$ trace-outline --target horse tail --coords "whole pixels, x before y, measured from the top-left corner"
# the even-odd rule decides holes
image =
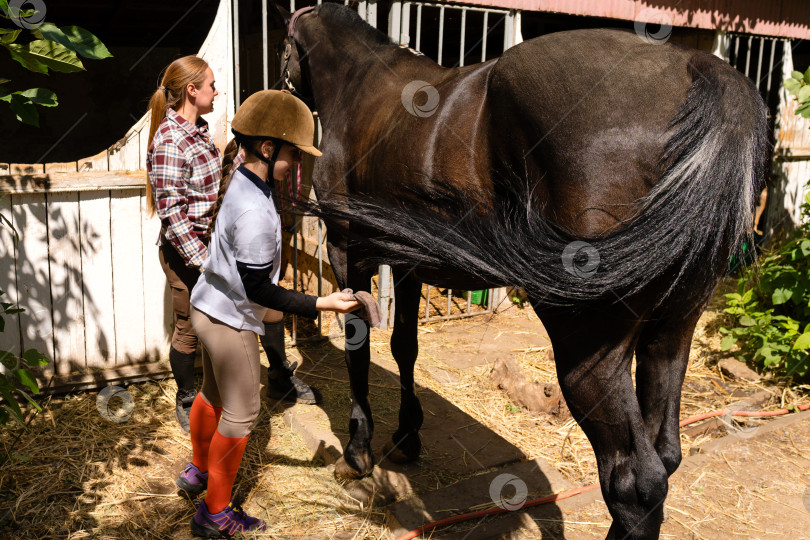
[[[688,68],[692,81],[687,96],[670,123],[668,138],[661,159],[662,178],[641,202],[637,218],[606,247],[608,258],[623,257],[635,245],[644,245],[648,255],[642,259],[631,256],[632,264],[644,264],[649,267],[642,275],[646,284],[662,276],[667,282],[663,289],[662,300],[683,284],[692,294],[708,299],[720,275],[728,269],[730,256],[737,252],[745,240],[752,240],[754,208],[765,182],[770,153],[768,110],[758,91],[748,78],[715,57],[700,53],[689,59]],[[635,292],[643,288],[635,284],[629,291]],[[609,252],[612,245],[617,245],[616,254]]]
[[[638,200],[636,215],[619,230],[594,238],[577,237],[533,211],[528,188],[522,204],[505,208],[457,203],[470,200],[468,194],[457,192],[449,183],[433,182],[435,193],[416,194],[421,201],[442,201],[442,212],[419,210],[417,205],[395,204],[359,194],[325,200],[309,208],[332,225],[353,236],[366,268],[383,263],[409,270],[417,268],[417,275],[470,277],[496,285],[518,285],[525,288],[531,299],[554,306],[627,298],[651,287],[658,306],[676,290],[699,301],[707,299],[732,255],[753,229],[752,218],[756,198],[763,185],[769,147],[767,109],[754,86],[741,74],[708,55],[695,54],[689,63],[692,80],[687,96],[670,123],[661,160],[662,177],[644,198]]]

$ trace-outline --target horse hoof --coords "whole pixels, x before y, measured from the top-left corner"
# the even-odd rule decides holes
[[[418,434],[410,434],[401,439],[398,445],[394,443],[393,438],[384,445],[384,453],[387,459],[394,463],[402,464],[403,463],[408,463],[418,460],[421,449],[421,443]]]
[[[358,480],[370,475],[374,467],[368,469],[366,472],[360,472],[348,463],[342,455],[335,463],[334,474],[339,480],[344,481]]]
[[[414,461],[416,458],[407,454],[399,449],[398,447],[395,447],[393,441],[388,441],[384,447],[384,451],[388,460],[394,463],[402,464],[403,463],[408,463]]]

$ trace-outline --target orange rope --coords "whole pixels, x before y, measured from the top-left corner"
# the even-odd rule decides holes
[[[501,507],[487,510],[473,512],[447,518],[426,524],[397,538],[397,540],[410,540],[419,536],[424,532],[438,528],[478,518],[508,513],[510,510]],[[728,409],[704,413],[681,421],[678,427],[683,427],[690,424],[713,417],[728,415],[747,417],[769,417],[778,416],[790,413],[791,409],[784,408],[772,411],[732,411]],[[597,488],[601,485],[597,484],[576,488],[526,502],[520,510],[565,499]],[[802,411],[810,409],[810,403],[794,407],[796,411]]]

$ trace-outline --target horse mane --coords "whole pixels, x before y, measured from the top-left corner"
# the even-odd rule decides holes
[[[325,2],[318,6],[314,12],[325,17],[328,20],[335,23],[339,26],[348,30],[352,33],[361,37],[365,41],[380,45],[392,45],[393,43],[389,37],[363,20],[355,11],[341,3]]]

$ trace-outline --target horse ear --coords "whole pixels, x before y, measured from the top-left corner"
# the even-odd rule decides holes
[[[283,26],[285,29],[291,17],[291,12],[287,9],[279,2],[272,2],[272,6],[276,9],[270,11],[275,14],[276,18],[280,18]]]

